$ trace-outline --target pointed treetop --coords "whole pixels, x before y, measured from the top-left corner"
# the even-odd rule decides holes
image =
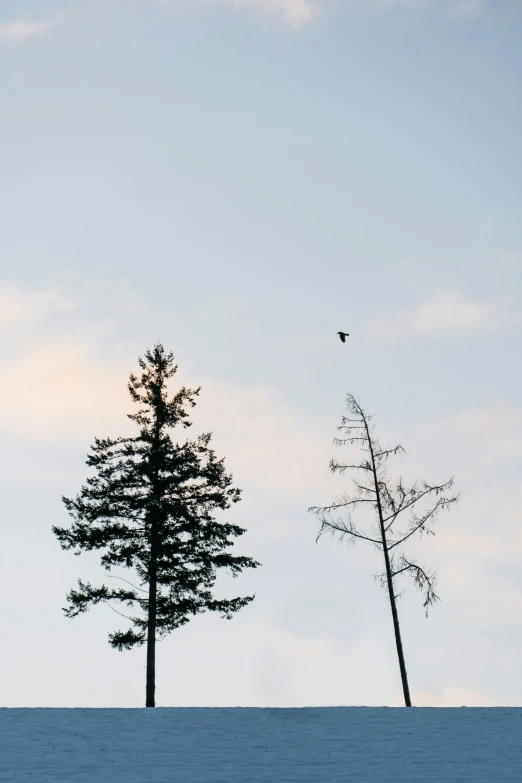
[[[141,424],[150,425],[152,421],[149,415],[153,410],[160,411],[163,423],[169,426],[174,426],[177,422],[181,422],[185,428],[191,426],[185,406],[189,404],[193,408],[196,404],[195,398],[199,393],[201,388],[189,389],[183,386],[169,401],[168,397],[167,380],[174,376],[178,368],[172,352],[166,353],[162,343],[157,343],[152,350],[147,350],[143,358],[139,358],[139,364],[143,372],[139,378],[131,372],[129,378],[128,389],[134,402],[147,406],[139,412],[134,414],[128,414],[128,418]]]

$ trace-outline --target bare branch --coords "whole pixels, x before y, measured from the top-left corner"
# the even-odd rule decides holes
[[[110,603],[106,604],[116,613],[132,622],[134,622],[133,618],[131,618],[115,609],[111,605]],[[145,616],[147,615],[142,615]]]
[[[357,481],[353,480],[353,482],[357,488],[361,491],[370,492],[376,494],[376,490],[374,488],[368,487],[365,486],[358,483]]]
[[[355,498],[348,501],[341,502],[337,503],[321,508],[311,507],[309,511],[316,514],[322,512],[329,512],[350,506],[355,506],[361,503],[375,503],[375,500],[368,498]]]
[[[402,544],[418,530],[433,535],[434,532],[425,527],[427,521],[438,514],[442,510],[458,500],[458,495],[451,498],[439,498],[434,507],[421,518],[414,517],[413,521],[416,523],[410,531],[401,539],[388,546],[389,551],[398,545]]]
[[[407,490],[400,479],[397,483],[390,482],[386,468],[388,457],[406,452],[401,444],[391,448],[382,448],[374,434],[370,416],[366,415],[357,400],[350,393],[347,397],[348,410],[358,419],[343,417],[341,426],[336,428],[346,436],[334,439],[334,445],[355,444],[366,454],[359,464],[342,463],[332,459],[330,463],[330,471],[343,473],[350,468],[367,471],[370,475],[361,479],[361,483],[354,479],[355,493],[338,497],[332,505],[323,508],[315,507],[310,508],[321,520],[321,528],[315,542],[325,533],[339,534],[339,544],[346,535],[353,545],[359,538],[374,544],[383,553],[385,562],[385,573],[377,576],[387,591],[391,606],[403,689],[406,706],[411,706],[411,701],[397,612],[396,601],[401,595],[396,592],[394,578],[404,573],[411,573],[416,585],[424,594],[424,606],[427,616],[429,606],[439,599],[435,592],[435,576],[402,556],[397,561],[393,550],[415,534],[434,534],[426,525],[442,510],[449,507],[458,497],[446,497],[441,494],[452,486],[453,480],[441,485],[431,486],[424,482]],[[350,507],[356,508],[362,503],[370,503],[377,514],[378,532],[372,533],[376,538],[365,535],[355,528],[350,517]],[[411,509],[409,527],[399,540],[388,542],[388,534],[398,516],[407,509]],[[417,503],[429,495],[435,495],[433,507],[418,517],[414,510]],[[340,512],[341,521],[331,521],[335,512]],[[346,509],[347,523],[343,518],[342,509]],[[365,479],[374,487],[365,486]],[[395,539],[396,534],[390,532],[390,538]]]
[[[360,469],[364,470],[371,471],[371,467],[366,463],[362,463],[358,465],[354,464],[342,464],[332,459],[329,465],[331,471],[333,472],[338,471],[342,473],[349,468],[356,469]]]
[[[435,573],[429,574],[422,568],[416,564],[409,561],[402,555],[400,562],[401,568],[395,573],[398,574],[408,571],[414,573],[414,582],[421,591],[425,591],[425,599],[423,605],[426,611],[427,618],[429,607],[439,600],[439,596],[435,593],[436,577]]]
[[[117,576],[109,575],[109,578],[115,578],[125,582],[132,586],[136,589],[146,593],[147,595],[147,591],[142,588],[138,587],[131,583],[127,580]]]
[[[382,542],[378,539],[373,539],[361,534],[351,525],[350,529],[346,525],[342,526],[338,525],[323,518],[321,521],[321,529],[316,539],[316,543],[322,535],[328,531],[332,533],[336,531],[341,533],[341,540],[345,535],[349,535],[355,538],[366,540],[378,546],[382,547]]]
[[[437,494],[448,489],[450,489],[453,484],[453,479],[451,479],[444,484],[431,486],[425,484],[425,490],[422,492],[417,494],[417,490],[413,489],[413,498],[400,510],[403,511],[417,503],[420,500],[433,492]],[[393,517],[397,516],[397,514],[392,514],[384,519],[383,522],[386,523]]]
[[[399,453],[405,453],[405,449],[400,444],[393,448],[388,449],[379,451],[374,453],[374,457],[377,459],[382,457],[386,458],[391,455],[396,455]]]
[[[399,513],[403,510],[403,505],[406,497],[406,493],[404,489],[400,480],[397,487],[397,492],[400,496],[399,502],[396,501],[392,502],[393,514],[387,519],[390,519],[389,524],[385,526],[385,532],[387,532],[392,526]]]

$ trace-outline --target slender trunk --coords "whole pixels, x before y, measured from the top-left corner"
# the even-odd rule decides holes
[[[148,613],[147,640],[146,679],[146,707],[155,707],[155,665],[156,621],[157,588],[156,573],[156,564],[152,558],[152,551],[151,553],[151,565],[149,575],[149,590]]]
[[[149,585],[149,611],[147,621],[147,676],[145,688],[145,707],[156,707],[155,697],[156,687],[156,622],[157,600],[157,581],[158,567],[157,563],[158,545],[158,528],[159,520],[158,511],[160,499],[159,480],[159,472],[157,452],[161,428],[156,410],[156,419],[154,429],[154,437],[152,451],[153,456],[152,485],[152,496],[154,500],[154,508],[151,515]]]
[[[158,529],[157,506],[153,511],[150,520],[151,527],[150,532],[150,553],[149,576],[149,588],[147,628],[147,649],[146,672],[146,707],[155,707],[155,655],[156,633],[157,607],[157,549]]]
[[[411,700],[401,636],[395,596],[393,586],[393,579],[387,545],[381,501],[372,441],[365,418],[363,417],[368,439],[372,463],[372,470],[376,495],[380,527],[383,545],[388,589],[392,613],[397,652],[398,656],[404,697],[406,707],[411,707]]]
[[[387,580],[391,606],[397,651],[399,662],[403,691],[405,702],[405,706],[411,707],[411,700],[401,637],[396,601],[393,586],[393,580],[388,551],[386,544],[385,533],[381,514],[381,532],[383,537],[383,541]]]

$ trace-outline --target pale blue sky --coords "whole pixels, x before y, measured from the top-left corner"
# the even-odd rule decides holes
[[[85,455],[94,435],[116,434],[127,410],[125,379],[139,355],[158,338],[179,357],[181,369],[203,385],[201,425],[216,430],[216,446],[245,491],[233,519],[250,530],[236,546],[265,565],[230,586],[239,595],[255,590],[258,599],[230,623],[204,616],[163,644],[165,659],[158,666],[158,703],[175,704],[382,704],[401,700],[392,629],[385,598],[370,576],[380,570],[377,553],[337,546],[332,539],[315,545],[316,526],[306,507],[330,501],[336,485],[326,469],[345,394],[353,391],[373,415],[382,434],[401,441],[409,451],[402,467],[430,480],[455,476],[463,502],[441,521],[439,541],[424,544],[427,563],[439,568],[441,601],[427,622],[412,585],[400,605],[414,701],[522,703],[518,663],[522,640],[522,372],[518,355],[522,325],[522,7],[515,1],[307,2],[307,0],[82,0],[81,2],[4,1],[0,10],[1,450],[9,457],[1,483],[6,511],[2,536],[5,630],[12,676],[8,705],[138,706],[143,700],[141,654],[114,654],[105,635],[119,620],[108,608],[70,622],[60,616],[65,593],[87,571],[93,581],[104,576],[94,560],[61,552],[49,529],[67,521],[59,496],[77,491],[85,477]],[[179,681],[176,667],[194,665],[194,656],[218,667],[216,660],[228,661],[239,679],[229,690],[184,675]],[[12,580],[24,573],[24,610],[12,605]],[[37,624],[44,664],[17,639],[31,640]],[[70,660],[95,659],[94,672],[79,679]],[[67,662],[53,674],[62,685],[50,688],[48,670],[62,648]],[[340,328],[352,334],[342,347],[335,334]],[[207,661],[209,637],[217,658]],[[361,667],[355,683],[347,671]]]

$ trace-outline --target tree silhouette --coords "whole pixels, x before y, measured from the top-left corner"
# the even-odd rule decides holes
[[[240,500],[240,490],[232,486],[232,477],[226,473],[223,459],[218,460],[210,447],[211,433],[206,433],[193,440],[174,444],[169,431],[180,423],[184,429],[191,426],[186,408],[194,407],[200,390],[182,388],[169,399],[166,382],[178,371],[172,353],[166,354],[159,343],[140,360],[141,376],[130,375],[128,386],[131,397],[141,409],[127,416],[140,428],[136,437],[96,440],[86,463],[97,473],[88,479],[75,499],[62,498],[73,521],[70,529],[52,527],[63,549],[73,549],[76,556],[84,550],[105,549],[100,562],[108,572],[115,566],[134,569],[143,588],[127,582],[133,589],[97,587],[79,581],[79,590],[71,590],[67,597],[70,605],[63,610],[67,617],[75,617],[100,602],[117,601],[132,608],[135,614],[128,617],[132,624],[130,629],[109,634],[110,645],[121,651],[146,644],[146,707],[155,707],[155,643],[189,621],[189,616],[206,611],[218,611],[226,619],[253,600],[255,596],[222,600],[214,599],[211,592],[218,568],[229,568],[234,578],[244,568],[255,568],[261,564],[247,557],[233,556],[223,550],[232,543],[228,537],[243,535],[245,529],[214,519],[214,511],[228,509]]]
[[[350,393],[347,398],[348,412],[355,418],[342,417],[342,422],[338,429],[345,437],[334,439],[335,445],[358,444],[366,455],[359,464],[344,464],[332,459],[330,463],[330,471],[342,473],[350,469],[362,471],[362,478],[352,479],[356,489],[352,497],[346,493],[336,499],[332,505],[324,507],[313,507],[308,509],[321,520],[321,528],[316,541],[325,533],[340,534],[340,541],[347,535],[353,544],[358,538],[372,543],[384,554],[385,572],[377,576],[389,595],[404,697],[406,706],[411,706],[411,701],[398,617],[394,578],[402,574],[411,574],[416,585],[424,594],[424,606],[427,616],[429,607],[439,598],[435,592],[435,574],[428,572],[396,549],[406,542],[416,533],[430,535],[434,534],[428,525],[434,521],[437,515],[457,500],[458,496],[447,497],[443,494],[453,486],[453,479],[441,485],[430,485],[425,482],[416,483],[408,490],[400,479],[392,483],[386,472],[386,464],[389,457],[405,451],[401,445],[383,450],[374,436],[370,417]],[[351,510],[364,507],[374,512],[372,516],[374,527],[368,534],[364,534],[352,523]],[[405,512],[409,512],[409,521],[401,532],[396,532],[394,526],[399,516]],[[416,513],[417,504],[429,498],[435,498],[435,502],[421,514]]]

